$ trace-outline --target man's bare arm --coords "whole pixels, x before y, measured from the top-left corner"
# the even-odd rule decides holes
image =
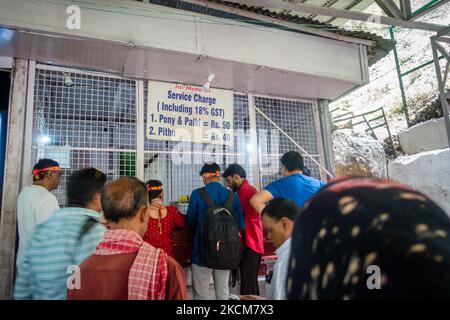
[[[260,215],[263,210],[267,202],[268,202],[273,199],[273,197],[271,193],[266,190],[261,190],[255,194],[251,199],[250,202],[253,208],[254,208]]]

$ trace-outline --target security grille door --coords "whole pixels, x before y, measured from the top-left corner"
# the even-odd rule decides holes
[[[316,160],[320,161],[319,149],[312,101],[294,100],[254,96],[254,105],[258,108]],[[294,151],[301,153],[304,158],[305,164],[311,171],[311,175],[316,178],[320,178],[320,174],[319,167],[306,155],[301,152],[297,146],[264,117],[256,111],[256,122],[258,142],[259,164],[261,180],[261,188],[267,185],[271,182],[281,177],[281,168],[280,161],[281,157],[285,152]]]
[[[134,176],[136,172],[136,85],[135,81],[60,68],[56,68],[38,65],[35,71],[34,104],[33,109],[32,157],[34,163],[41,158],[52,158],[60,163],[64,172],[59,186],[55,193],[61,206],[66,206],[66,187],[67,179],[73,171],[87,167],[94,167],[104,172],[110,181],[120,176]]]
[[[59,162],[63,169],[60,186],[54,191],[61,206],[66,206],[66,185],[68,177],[76,170],[87,167],[94,167],[104,172],[110,181],[122,176],[137,176],[145,181],[152,179],[160,180],[164,183],[165,202],[178,205],[182,212],[186,209],[185,199],[194,189],[204,186],[198,171],[206,161],[216,161],[223,171],[229,164],[237,163],[243,166],[246,171],[249,182],[261,187],[280,177],[280,159],[283,153],[293,150],[300,151],[291,138],[316,160],[320,161],[314,101],[276,98],[234,93],[234,146],[215,145],[200,143],[155,140],[145,139],[145,131],[147,118],[148,82],[125,79],[116,76],[87,71],[37,64],[35,69],[30,70],[30,79],[34,79],[34,86],[29,88],[29,96],[34,98],[26,109],[32,116],[27,121],[29,129],[25,145],[25,162],[23,176],[31,177],[31,167],[39,158],[51,158]],[[303,154],[307,165],[315,178],[320,178],[319,167]],[[255,111],[256,106],[265,116]]]

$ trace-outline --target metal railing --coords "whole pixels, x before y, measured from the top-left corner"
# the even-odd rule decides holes
[[[381,106],[380,108],[360,114],[354,115],[354,112],[349,112],[333,117],[332,116],[333,128],[353,128],[359,125],[363,125],[367,126],[364,132],[369,132],[371,136],[375,139],[380,140],[377,136],[374,130],[378,128],[385,127],[388,133],[389,142],[393,148],[393,141],[387,120],[384,110]],[[338,126],[337,123],[344,123],[344,125]],[[329,112],[332,113],[338,110],[336,109]]]

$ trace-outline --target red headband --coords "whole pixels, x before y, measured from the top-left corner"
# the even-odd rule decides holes
[[[216,171],[215,173],[205,173],[201,175],[206,178],[213,177],[220,177],[220,171]]]
[[[163,189],[163,187],[161,186],[152,186],[146,185],[147,191],[147,192],[152,191],[162,191]]]
[[[42,172],[56,171],[60,171],[61,170],[60,166],[52,166],[54,167],[50,167],[41,169],[33,169],[32,173],[33,175],[37,175]]]

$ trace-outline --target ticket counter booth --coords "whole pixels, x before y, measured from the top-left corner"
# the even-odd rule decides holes
[[[13,23],[0,13],[0,27],[14,31],[11,39],[0,46],[0,56],[13,57],[11,120],[18,125],[8,129],[8,141],[5,165],[5,180],[10,189],[3,197],[2,215],[12,218],[1,221],[15,221],[15,200],[21,188],[31,183],[31,168],[38,159],[45,157],[57,160],[64,170],[60,186],[54,193],[62,207],[66,204],[66,181],[73,171],[86,167],[96,167],[104,172],[110,181],[121,176],[136,176],[143,180],[158,179],[163,182],[166,202],[176,205],[183,213],[187,208],[187,198],[193,190],[202,186],[199,170],[205,161],[216,161],[224,170],[229,164],[238,163],[245,168],[249,182],[259,189],[281,176],[279,160],[283,153],[293,150],[301,152],[313,177],[327,180],[333,171],[331,135],[328,102],[368,81],[369,54],[377,50],[377,42],[357,35],[341,36],[300,33],[237,22],[229,24],[229,20],[191,12],[186,19],[186,11],[131,1],[120,1],[123,9],[132,2],[134,7],[157,9],[163,15],[184,15],[184,20],[160,19],[111,10],[107,13],[97,10],[98,5],[112,5],[107,1],[97,1],[91,6],[82,7],[84,28],[69,31],[60,21],[66,14],[64,1],[52,3],[20,0],[0,3],[8,8],[8,16],[22,16]],[[175,235],[175,251],[181,264],[188,266],[191,248],[189,231],[181,231]],[[14,247],[15,239],[14,232],[9,232],[4,241]],[[271,256],[274,249],[266,242],[266,255]],[[195,137],[194,131],[203,127],[206,131]],[[102,28],[95,28],[95,21],[102,21]],[[12,280],[12,271],[8,262],[8,276]],[[10,229],[4,224],[2,233]],[[12,140],[24,141],[13,145]],[[24,5],[31,10],[22,11]],[[193,95],[190,100],[183,95]]]

